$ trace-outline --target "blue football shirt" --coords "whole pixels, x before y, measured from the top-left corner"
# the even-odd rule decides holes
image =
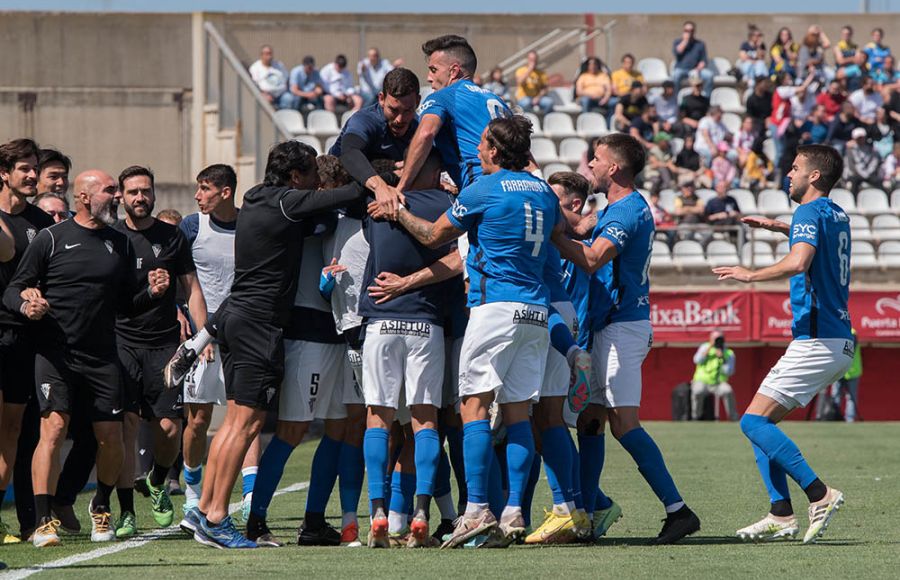
[[[550,237],[555,224],[561,219],[559,201],[546,182],[528,173],[502,170],[493,174],[484,176],[461,192],[446,215],[454,227],[467,232],[470,246],[467,258],[467,268],[470,280],[468,303],[470,307],[495,302],[517,302],[548,307],[550,295],[544,281],[544,270],[551,244]]]
[[[794,339],[833,338],[852,340],[851,326],[848,306],[849,292],[851,240],[849,218],[845,212],[829,198],[824,197],[800,205],[793,215],[790,231],[790,244],[806,243],[817,249],[807,272],[794,275],[790,280],[790,297],[793,316],[792,333]]]
[[[589,313],[590,298],[590,275],[572,262],[563,259],[562,264],[564,288],[576,312],[578,323],[578,334],[575,338],[578,345],[584,349],[588,349],[590,345],[591,330],[592,326]]]
[[[470,185],[482,172],[477,150],[483,131],[492,119],[512,115],[504,101],[493,93],[477,86],[469,80],[460,80],[428,96],[420,105],[419,114],[420,121],[425,115],[437,115],[443,124],[435,139],[435,144],[442,157],[447,171],[460,190]]]
[[[596,271],[591,281],[590,314],[593,330],[597,331],[614,322],[650,320],[649,289],[649,266],[655,227],[650,208],[638,191],[632,193],[598,212],[598,220],[591,239],[605,238],[614,244],[618,253],[614,259]]]

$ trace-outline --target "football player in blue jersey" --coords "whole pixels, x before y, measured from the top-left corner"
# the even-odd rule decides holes
[[[492,532],[486,545],[506,547],[526,532],[522,510],[522,498],[533,463],[534,443],[528,409],[539,394],[549,345],[548,318],[549,293],[542,280],[551,230],[562,222],[559,204],[546,182],[524,171],[529,159],[531,129],[529,121],[523,117],[493,119],[484,131],[478,149],[484,176],[459,194],[452,208],[433,223],[400,210],[399,221],[421,244],[434,248],[456,239],[467,231],[470,247],[466,263],[470,279],[468,302],[471,312],[461,351],[459,386],[464,433],[465,474],[468,491],[467,507],[445,547],[455,547],[482,533]],[[496,395],[509,436],[506,450],[510,492],[499,523],[488,507],[487,483],[492,451],[489,408]]]
[[[553,241],[562,256],[593,275],[591,282],[590,311],[593,335],[592,365],[596,379],[592,391],[592,403],[579,419],[580,433],[594,436],[604,432],[607,416],[613,435],[633,458],[641,473],[666,509],[665,525],[653,543],[670,544],[700,529],[700,521],[682,499],[655,442],[639,423],[639,412],[641,393],[641,365],[652,344],[649,299],[649,266],[655,226],[649,207],[635,187],[635,178],[645,165],[645,150],[635,138],[622,134],[611,134],[600,138],[591,167],[595,189],[606,193],[609,203],[598,215],[591,247],[570,239],[561,227],[554,230]],[[591,478],[593,487],[600,480],[598,471],[583,475]]]
[[[424,43],[422,49],[428,60],[428,80],[435,92],[425,98],[419,110],[419,124],[406,155],[404,170],[398,189],[404,191],[409,188],[433,146],[440,152],[446,169],[459,189],[464,189],[483,173],[478,155],[478,146],[485,128],[492,119],[511,115],[503,99],[473,83],[472,77],[477,67],[477,59],[473,49],[463,37],[447,34]]]
[[[747,283],[790,278],[790,300],[793,317],[792,340],[785,353],[763,381],[741,420],[741,429],[751,442],[758,467],[769,494],[771,504],[769,512],[762,520],[738,531],[738,537],[748,540],[764,540],[794,537],[800,530],[793,512],[787,482],[788,475],[800,485],[809,500],[809,525],[803,543],[815,542],[824,532],[833,516],[844,501],[843,493],[822,482],[803,457],[798,447],[777,425],[792,409],[806,406],[820,390],[842,377],[852,362],[854,346],[848,307],[850,267],[850,228],[848,215],[827,196],[843,173],[843,160],[835,149],[822,145],[800,146],[788,175],[791,200],[799,204],[790,224],[763,218],[749,217],[742,220],[749,225],[785,234],[790,238],[790,253],[776,264],[755,271],[736,266],[713,268],[721,281],[731,279]]]

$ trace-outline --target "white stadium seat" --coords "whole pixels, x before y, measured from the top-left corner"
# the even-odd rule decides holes
[[[341,117],[340,126],[342,129],[347,123],[347,122],[353,115],[356,111],[352,110],[348,110],[343,113]]]
[[[851,238],[854,242],[858,240],[870,241],[874,238],[870,229],[868,219],[860,215],[852,214],[849,216],[850,220]]]
[[[595,112],[586,112],[580,114],[576,120],[576,131],[579,137],[587,139],[607,134],[609,131],[606,119],[603,115]]]
[[[729,241],[725,240],[711,240],[706,248],[707,260],[711,266],[736,265],[740,263],[736,246]]]
[[[531,142],[531,151],[537,164],[542,165],[553,162],[558,162],[559,160],[554,142],[550,139],[539,137],[537,138],[533,138]]]
[[[723,114],[722,122],[725,126],[729,132],[733,135],[739,134],[741,128],[742,120],[741,116],[735,113],[727,112]]]
[[[562,162],[577,166],[581,162],[588,147],[588,143],[583,139],[575,137],[576,138],[566,138],[560,143],[559,150],[559,158]]]
[[[338,135],[332,135],[326,139],[324,149],[324,153],[328,153],[331,149],[331,148],[337,140],[338,139]]]
[[[784,214],[791,214],[791,209],[787,194],[781,190],[767,189],[760,192],[757,199],[757,205],[760,212],[767,216],[774,216]]]
[[[671,189],[664,189],[660,191],[658,205],[670,213],[673,213],[675,208],[675,201],[674,201],[678,194],[677,192]]]
[[[830,199],[843,209],[846,213],[850,214],[857,213],[857,208],[854,195],[850,191],[840,188],[834,188],[829,194]]]
[[[336,117],[333,112],[324,110],[314,110],[309,113],[306,121],[307,125],[307,129],[310,134],[318,136],[325,136],[336,135],[340,133],[340,128]]]
[[[548,179],[552,174],[559,172],[568,172],[572,171],[571,167],[567,163],[552,162],[547,164],[542,167],[542,172],[544,179]]]
[[[889,213],[873,216],[871,224],[871,231],[873,236],[880,241],[891,240],[900,240],[900,217]]]
[[[878,250],[879,261],[886,267],[895,268],[900,267],[900,241],[888,241],[880,244]]]
[[[755,268],[770,266],[775,263],[775,260],[771,245],[766,242],[757,240],[745,243],[741,252],[742,264],[747,267],[751,266]]]
[[[891,210],[895,213],[900,214],[900,189],[895,189],[891,194]]]
[[[573,100],[573,89],[570,87],[556,87],[550,90],[550,95],[554,102],[554,111],[558,112],[576,114],[582,112],[582,107]]]
[[[772,138],[766,138],[763,143],[763,150],[768,159],[774,164],[776,160],[776,149],[774,141]]]
[[[668,245],[664,242],[655,239],[652,246],[651,263],[651,267],[656,268],[669,268],[674,265]]]
[[[744,189],[733,189],[727,193],[737,201],[740,212],[745,215],[752,215],[758,213],[755,195],[751,191]]]
[[[318,138],[312,135],[299,135],[293,138],[296,141],[310,145],[316,152],[317,155],[321,155],[322,151],[321,144]]]
[[[713,189],[701,188],[695,191],[696,196],[705,202],[706,202],[715,197],[716,197],[716,193]]]
[[[671,78],[668,73],[666,65],[664,61],[658,58],[649,57],[641,59],[636,66],[637,70],[641,72],[647,84],[652,85],[657,85]]]
[[[419,90],[421,100],[422,100],[426,99],[429,95],[433,93],[434,91],[430,85],[428,85],[420,87],[420,92]]]
[[[879,266],[873,245],[867,241],[861,241],[853,240],[851,247],[851,255],[850,260],[852,269],[867,269],[876,268]]]
[[[305,125],[301,113],[292,109],[283,109],[275,111],[275,118],[285,125],[288,131],[293,135],[298,135],[306,133]]]
[[[565,113],[552,112],[545,115],[543,119],[543,132],[544,136],[559,139],[576,136],[575,130],[571,116]]]
[[[865,189],[859,192],[857,199],[857,210],[864,215],[871,216],[891,212],[887,194],[883,191],[879,189]]]
[[[675,243],[673,250],[673,256],[674,260],[680,267],[687,268],[701,268],[709,266],[704,255],[703,248],[700,243],[692,240],[682,240]]]
[[[736,84],[737,78],[729,73],[733,67],[733,65],[727,58],[718,56],[713,58],[713,69],[715,73],[714,82],[716,86],[728,85],[732,86]]]
[[[541,124],[539,117],[534,113],[530,112],[523,112],[523,116],[527,117],[531,123],[532,127],[532,137],[538,137],[543,135],[542,131]]]
[[[741,103],[739,94],[733,87],[719,87],[712,90],[710,101],[711,105],[717,105],[721,107],[724,112],[743,114],[745,112],[745,108]]]

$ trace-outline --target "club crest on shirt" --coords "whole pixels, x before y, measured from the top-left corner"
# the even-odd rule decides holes
[[[40,388],[41,392],[45,400],[49,400],[50,393],[51,387],[50,383],[41,383]]]
[[[159,244],[152,244],[151,248],[153,252],[154,256],[158,258],[161,252],[162,248],[163,247]]]
[[[855,349],[853,342],[849,341],[845,341],[845,344],[843,350],[843,354],[851,358],[854,356]]]
[[[114,249],[113,242],[107,239],[104,243],[109,253],[112,254]]]
[[[275,387],[270,387],[266,389],[266,399],[267,403],[271,403],[272,400],[275,395],[276,391]]]
[[[37,234],[37,230],[34,228],[27,228],[26,231],[26,236],[29,244],[33,241]]]

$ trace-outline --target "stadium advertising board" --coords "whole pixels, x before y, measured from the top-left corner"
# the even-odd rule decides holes
[[[753,340],[752,325],[752,295],[748,292],[657,292],[651,294],[651,319],[655,342],[701,342],[707,340],[710,332],[715,329],[721,329],[733,342],[744,342]]]

